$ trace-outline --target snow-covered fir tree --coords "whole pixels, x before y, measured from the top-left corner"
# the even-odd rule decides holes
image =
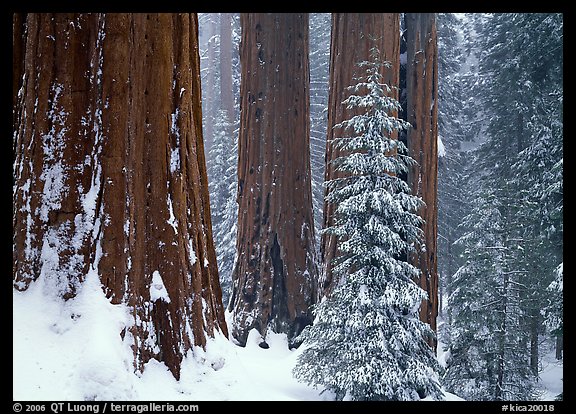
[[[236,245],[236,234],[238,211],[238,206],[236,201],[237,193],[237,154],[238,150],[237,133],[227,120],[226,112],[220,109],[214,128],[214,141],[210,151],[211,162],[209,166],[209,186],[214,239],[224,306],[226,306],[230,295],[232,282],[232,271],[235,259]]]
[[[317,306],[314,325],[305,329],[301,336],[305,347],[293,372],[297,379],[315,386],[321,386],[335,393],[337,399],[366,400],[415,400],[427,396],[437,399],[442,396],[437,377],[439,367],[432,350],[426,342],[426,337],[433,334],[428,325],[419,320],[418,310],[426,294],[414,281],[420,270],[400,258],[412,252],[421,235],[421,218],[415,213],[421,204],[421,199],[411,195],[409,185],[399,177],[413,160],[406,154],[406,145],[392,137],[397,131],[408,128],[408,123],[394,116],[401,106],[390,94],[392,89],[382,82],[382,67],[389,64],[381,62],[378,51],[373,48],[371,60],[358,64],[366,72],[351,89],[352,94],[342,103],[359,114],[335,126],[341,132],[333,143],[348,155],[335,159],[335,166],[347,176],[328,182],[328,202],[336,204],[335,225],[325,230],[340,238],[340,254],[335,260],[334,271],[339,282],[331,295]]]
[[[555,278],[547,288],[550,294],[550,300],[548,306],[545,307],[543,312],[545,317],[545,324],[549,331],[550,332],[555,335],[562,336],[563,328],[563,262],[556,269],[555,274]]]
[[[507,227],[509,216],[495,189],[476,184],[477,190],[474,194],[477,200],[471,213],[464,218],[463,225],[468,231],[457,242],[463,246],[466,262],[453,276],[452,292],[448,304],[454,317],[450,329],[448,365],[443,382],[446,389],[468,400],[529,400],[534,398],[534,379],[528,365],[529,355],[522,323],[526,316],[523,306],[523,287],[520,283],[522,272],[514,267],[517,256],[521,254],[512,241]]]
[[[529,288],[529,294],[526,303],[530,311],[533,325],[531,332],[534,352],[537,352],[536,342],[542,342],[538,337],[544,321],[542,317],[543,306],[554,299],[547,288],[555,278],[556,270],[562,261],[563,243],[563,98],[562,53],[556,53],[562,45],[562,16],[557,14],[534,14],[529,16],[521,15],[519,21],[525,28],[527,34],[522,41],[515,41],[525,52],[519,56],[525,66],[526,74],[520,78],[520,88],[523,92],[522,107],[522,118],[523,146],[512,168],[513,180],[518,191],[516,203],[519,207],[518,216],[519,226],[518,233],[523,242],[524,260],[529,271],[522,282]],[[538,376],[538,355],[532,355],[533,372]],[[555,337],[562,334],[562,330],[554,330],[551,334]],[[538,51],[542,51],[542,56],[537,56]]]

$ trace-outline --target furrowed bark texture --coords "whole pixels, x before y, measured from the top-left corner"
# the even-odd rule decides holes
[[[424,244],[411,259],[421,271],[420,285],[428,294],[429,299],[423,302],[420,311],[420,319],[429,324],[436,331],[436,319],[438,312],[437,234],[437,174],[438,170],[437,127],[438,107],[437,103],[438,91],[437,41],[435,13],[406,13],[407,69],[407,119],[411,125],[407,137],[407,143],[411,157],[419,163],[409,170],[408,179],[414,193],[422,198],[426,205],[418,212],[425,221],[423,228],[424,234]],[[430,340],[430,345],[436,348],[436,340]]]
[[[382,60],[390,62],[391,68],[382,68],[383,81],[392,87],[398,88],[399,84],[400,49],[400,26],[399,13],[332,13],[332,26],[331,39],[329,93],[325,175],[325,182],[344,176],[342,172],[336,171],[333,166],[332,161],[345,154],[333,147],[332,141],[338,133],[333,127],[357,114],[353,111],[346,108],[342,103],[351,93],[346,88],[357,83],[355,77],[362,73],[357,64],[370,59],[370,50],[374,47],[378,48]],[[323,234],[321,240],[321,251],[323,267],[321,279],[321,294],[328,295],[338,282],[333,278],[332,269],[332,262],[338,253],[338,245],[336,237],[332,235]],[[334,219],[334,213],[336,206],[330,203],[325,203],[323,217],[323,228],[333,227]],[[390,94],[398,100],[398,92],[395,88]]]
[[[238,196],[239,210],[237,244],[237,258],[233,273],[233,288],[230,309],[233,313],[232,334],[241,344],[245,344],[249,331],[255,327],[264,338],[268,330],[287,333],[291,344],[304,327],[312,322],[311,306],[315,301],[317,272],[315,262],[309,150],[308,14],[268,14],[246,13],[241,15],[242,32],[241,55],[242,74],[238,174]]]
[[[134,323],[120,334],[133,345],[135,369],[141,370],[152,357],[164,361],[175,377],[179,379],[181,359],[192,346],[205,346],[206,338],[220,331],[227,336],[212,237],[201,122],[199,63],[197,36],[197,18],[194,14],[30,14],[22,24],[26,32],[24,64],[15,130],[13,242],[13,281],[16,289],[25,290],[32,281],[43,278],[47,294],[70,299],[78,293],[85,278],[96,272],[111,303],[129,305]],[[170,297],[151,300],[152,278],[157,271]]]

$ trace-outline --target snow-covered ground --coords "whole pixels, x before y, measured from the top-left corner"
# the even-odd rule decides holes
[[[557,395],[563,392],[563,360],[558,361],[555,357],[555,349],[551,339],[547,339],[541,345],[539,350],[541,354],[539,379],[537,385],[537,391],[539,399],[545,401],[554,401]],[[446,345],[442,342],[438,340],[437,353],[437,358],[441,366],[445,368],[449,357],[449,351],[446,351]],[[443,329],[444,320],[439,317],[438,322],[439,329]],[[460,398],[454,395],[454,400]]]
[[[18,400],[189,400],[314,400],[331,399],[330,395],[297,382],[290,373],[300,351],[288,349],[286,335],[270,334],[267,339],[270,349],[263,349],[258,346],[260,340],[257,331],[252,331],[244,348],[236,345],[221,335],[210,341],[205,352],[198,347],[183,362],[180,382],[176,381],[163,363],[151,359],[142,375],[133,374],[131,368],[131,350],[121,340],[119,333],[129,320],[124,306],[110,304],[98,286],[96,278],[90,275],[78,297],[65,303],[46,294],[42,280],[32,284],[26,292],[13,291],[13,399]]]
[[[197,347],[183,362],[180,381],[176,381],[163,363],[153,360],[147,364],[143,373],[137,375],[132,372],[132,352],[126,343],[121,340],[119,333],[129,322],[128,310],[120,305],[113,305],[105,298],[96,275],[91,272],[76,298],[67,302],[56,299],[47,291],[41,279],[34,283],[24,292],[13,291],[13,400],[136,400],[161,401],[184,400],[191,401],[214,400],[332,400],[333,395],[297,382],[290,374],[302,349],[288,350],[286,335],[270,333],[266,340],[271,348],[263,349],[257,345],[261,340],[256,330],[250,333],[246,347],[239,347],[221,336],[209,341],[205,352]],[[554,362],[552,354],[552,360],[544,360],[542,383],[548,387],[546,397],[551,399],[562,390],[561,366]],[[446,400],[461,400],[456,396],[446,393]]]
[[[563,392],[563,360],[558,361],[555,357],[555,348],[549,343],[543,347],[546,352],[541,356],[541,366],[539,376],[538,388],[540,389],[541,394],[540,398],[543,400],[551,401],[555,400],[556,396]]]

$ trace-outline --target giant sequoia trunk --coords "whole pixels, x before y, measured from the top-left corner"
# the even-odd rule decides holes
[[[407,98],[407,119],[411,125],[407,137],[407,143],[411,157],[419,163],[410,170],[408,177],[414,194],[420,196],[426,204],[419,213],[425,221],[423,228],[424,234],[424,243],[412,258],[413,264],[421,270],[420,286],[428,293],[429,299],[422,304],[420,316],[423,321],[430,324],[431,328],[436,332],[436,320],[438,309],[437,239],[437,183],[438,161],[437,136],[438,136],[437,121],[438,108],[437,101],[437,72],[437,41],[435,15],[431,13],[406,13],[405,18],[406,27],[407,59],[406,88]],[[435,348],[435,340],[431,343]]]
[[[25,33],[23,75],[17,80],[19,92],[14,127],[15,135],[13,239],[13,282],[17,289],[24,290],[35,280],[42,277],[48,293],[68,300],[81,291],[84,279],[96,271],[106,294],[114,304],[125,303],[131,310],[134,324],[119,335],[132,342],[136,370],[153,357],[164,361],[177,379],[184,353],[194,346],[204,346],[207,338],[219,330],[227,336],[212,238],[201,124],[199,64],[196,15],[192,14],[29,14],[26,19],[14,19],[14,33]],[[167,294],[157,295],[163,281]],[[20,50],[15,48],[15,61]]]
[[[390,62],[391,68],[382,68],[383,81],[389,85],[397,88],[399,84],[399,72],[400,58],[399,54],[400,40],[399,36],[400,22],[398,13],[333,13],[331,38],[328,116],[325,176],[326,181],[341,177],[343,173],[335,170],[332,161],[343,155],[340,150],[333,147],[332,142],[334,135],[334,126],[356,114],[351,110],[347,109],[342,103],[351,93],[346,88],[357,83],[356,77],[362,69],[357,66],[359,62],[370,60],[370,51],[373,47],[377,47],[383,60]],[[329,294],[333,287],[337,285],[337,281],[333,280],[332,270],[333,260],[338,253],[337,239],[334,235],[322,234],[321,247],[322,260],[324,268],[322,274],[322,286],[323,294]],[[330,203],[325,203],[324,210],[323,228],[331,227],[334,222],[334,213],[336,206]],[[395,88],[390,94],[398,100],[398,92]]]
[[[241,344],[245,344],[249,331],[255,327],[264,337],[268,330],[287,333],[291,343],[304,327],[312,322],[310,306],[315,302],[317,273],[315,261],[309,152],[308,14],[269,14],[247,13],[241,15],[242,31],[241,56],[242,73],[238,173],[238,198],[239,208],[237,246],[237,258],[233,273],[233,288],[230,309],[233,313],[232,334]]]

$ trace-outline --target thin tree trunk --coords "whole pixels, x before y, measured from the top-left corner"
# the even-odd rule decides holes
[[[557,360],[562,360],[563,358],[563,336],[560,334],[559,333],[556,337],[556,341],[555,356]]]
[[[242,31],[241,55],[242,71],[238,175],[238,212],[237,258],[233,273],[233,290],[229,308],[233,313],[232,334],[241,344],[245,344],[249,331],[255,327],[264,338],[268,330],[287,333],[291,344],[303,328],[312,322],[311,306],[315,301],[317,273],[314,247],[315,243],[312,209],[310,161],[309,156],[309,85],[308,50],[308,14],[269,14],[247,13],[241,15]]]
[[[509,277],[506,273],[503,275],[502,296],[501,303],[498,310],[501,319],[499,328],[496,334],[497,341],[496,368],[496,380],[494,392],[494,401],[502,401],[504,398],[504,381],[506,361],[506,338],[508,331],[507,317],[509,310],[508,296],[509,292]]]
[[[216,58],[216,37],[217,30],[215,21],[209,20],[206,25],[208,34],[207,51],[206,84],[206,90],[210,93],[205,95],[203,104],[204,112],[204,136],[207,148],[211,148],[214,142],[214,126],[218,107],[216,93],[217,89],[216,82],[216,68],[219,66]]]
[[[175,377],[179,379],[181,359],[192,346],[205,346],[207,336],[213,336],[218,330],[227,335],[212,237],[201,122],[199,63],[196,14],[29,14],[26,21],[25,88],[18,103],[24,115],[14,127],[17,132],[13,226],[13,277],[15,287],[24,291],[32,281],[43,278],[47,294],[69,299],[78,293],[85,278],[95,273],[100,279],[106,294],[114,304],[125,303],[131,310],[134,323],[119,335],[132,343],[135,367],[140,370],[151,357],[164,361]],[[151,301],[152,277],[157,273],[163,280],[169,299]]]
[[[348,110],[342,103],[351,93],[346,88],[357,83],[355,78],[359,73],[358,63],[369,60],[371,48],[377,47],[383,60],[391,62],[391,68],[382,68],[383,80],[390,86],[399,87],[399,71],[400,59],[399,55],[400,41],[399,36],[400,26],[399,13],[332,13],[332,20],[328,114],[325,175],[325,182],[340,177],[344,174],[335,170],[332,161],[343,155],[340,151],[333,147],[334,131],[333,126],[355,115],[352,110]],[[338,247],[337,238],[333,235],[323,234],[320,242],[323,267],[321,285],[321,295],[329,295],[331,291],[338,283],[333,278],[332,270],[333,260],[338,254]],[[334,225],[334,213],[336,206],[330,203],[325,203],[323,217],[323,229]],[[398,90],[393,90],[390,95],[398,100]]]
[[[424,234],[424,244],[412,258],[413,264],[421,270],[420,285],[428,294],[428,300],[421,305],[420,319],[429,324],[435,332],[437,328],[436,321],[438,310],[437,236],[437,175],[438,171],[437,124],[438,104],[437,106],[438,88],[437,43],[435,13],[405,13],[407,43],[407,119],[412,127],[408,130],[407,141],[410,154],[418,163],[410,170],[408,178],[414,193],[422,198],[425,204],[419,213],[425,221],[423,228]],[[436,340],[430,340],[430,346],[436,347]]]
[[[533,376],[538,379],[539,369],[539,334],[540,326],[539,309],[535,307],[532,310],[532,314],[530,318],[530,366]]]
[[[454,264],[454,258],[452,250],[452,246],[454,242],[451,231],[448,231],[448,238],[447,243],[448,247],[447,250],[448,255],[447,259],[448,259],[447,273],[445,278],[446,290],[445,294],[448,299],[451,296],[453,291],[452,290],[453,276],[456,271]],[[448,305],[446,318],[449,325],[453,324],[452,323],[452,313],[451,309]]]
[[[221,108],[226,112],[227,120],[230,125],[234,125],[234,103],[233,88],[232,65],[232,18],[231,13],[220,13],[220,84]]]

